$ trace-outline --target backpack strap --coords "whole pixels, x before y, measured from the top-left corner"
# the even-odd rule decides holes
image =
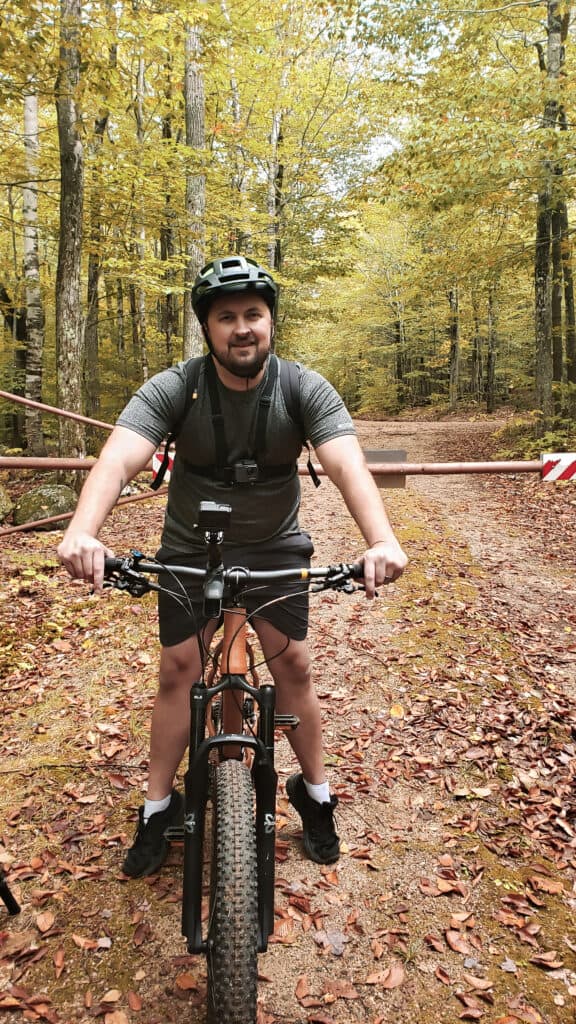
[[[161,486],[169,466],[170,450],[175,441],[190,410],[192,403],[197,399],[197,390],[201,367],[206,357],[200,356],[189,359],[184,366],[186,378],[186,397],[184,410],[181,416],[167,437],[164,448],[163,460],[155,477],[150,486],[155,492]]]
[[[205,373],[210,401],[211,415],[214,434],[216,459],[215,466],[219,468],[226,466],[227,462],[227,448],[224,419],[222,412],[218,386],[218,376],[212,357],[207,355]]]
[[[260,396],[256,423],[255,438],[255,456],[257,461],[266,448],[266,428],[272,400],[272,394],[279,370],[278,358],[272,353],[269,359],[268,373],[265,385]]]
[[[304,434],[303,420],[301,410],[301,400],[300,383],[302,368],[299,362],[280,359],[278,360],[280,367],[280,383],[287,411],[293,422],[299,426],[302,434],[302,444],[308,451],[307,470],[316,488],[320,486],[321,482],[312,462],[310,447],[307,439]]]

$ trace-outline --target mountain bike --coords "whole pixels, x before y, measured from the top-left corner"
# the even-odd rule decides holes
[[[254,571],[241,567],[224,568],[221,545],[233,511],[229,505],[202,501],[198,518],[207,548],[206,569],[174,565],[168,567],[135,551],[127,558],[106,558],[106,584],[140,597],[161,585],[148,577],[168,572],[175,579],[193,578],[202,583],[205,617],[218,620],[223,616],[223,640],[205,660],[205,677],[192,684],[190,696],[191,711],[188,765],[184,780],[185,806],[183,826],[167,828],[166,839],[184,843],[182,930],[190,954],[205,954],[207,962],[207,1011],[209,1024],[255,1024],[257,1009],[257,953],[265,951],[274,926],[275,812],[277,777],[274,765],[275,731],[297,728],[296,716],[276,714],[274,685],[258,683],[254,655],[246,636],[249,617],[242,602],[247,590],[275,583],[300,583],[310,591],[341,590],[351,593],[360,588],[351,581],[362,578],[362,564],[343,564],[321,568]],[[208,921],[203,928],[202,901],[206,839],[207,803],[212,807],[212,831]]]

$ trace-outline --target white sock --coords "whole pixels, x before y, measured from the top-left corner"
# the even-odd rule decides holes
[[[148,820],[153,814],[161,812],[168,808],[170,804],[172,794],[169,794],[168,796],[160,800],[153,800],[145,799],[143,815],[144,824],[147,824]]]
[[[304,783],[309,796],[317,802],[321,804],[330,802],[330,793],[329,784],[327,781],[320,784],[313,784],[308,782],[304,779]]]

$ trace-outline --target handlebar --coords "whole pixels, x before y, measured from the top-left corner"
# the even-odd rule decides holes
[[[210,568],[201,568],[171,564],[167,566],[154,560],[147,559],[142,553],[135,551],[126,557],[105,557],[105,580],[109,586],[128,591],[133,597],[140,597],[152,590],[161,590],[159,584],[149,579],[147,575],[158,575],[167,571],[172,575],[206,581],[213,579],[216,573],[227,592],[236,593],[248,584],[267,584],[278,581],[310,583],[310,591],[337,590],[352,592],[356,589],[350,581],[363,579],[363,563],[341,563],[333,566],[272,570],[250,570],[242,566]]]

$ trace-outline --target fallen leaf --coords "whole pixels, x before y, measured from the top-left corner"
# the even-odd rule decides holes
[[[36,918],[35,922],[38,929],[42,934],[48,931],[53,927],[55,920],[55,916],[52,912],[46,911],[46,912],[39,914]]]
[[[450,986],[452,983],[450,978],[446,971],[440,966],[437,966],[434,973],[435,973],[436,978],[444,984]]]
[[[310,991],[308,979],[306,975],[301,975],[298,980],[295,990],[295,994],[297,999],[301,999],[309,994]]]
[[[176,977],[175,983],[178,988],[184,991],[194,990],[198,988],[198,984],[196,979],[192,973],[188,972],[184,972]]]
[[[493,987],[493,983],[489,979],[479,978],[469,974],[464,973],[463,977],[467,984],[473,988],[480,991],[486,991]]]
[[[371,973],[366,980],[366,984],[378,985],[386,989],[392,989],[401,986],[405,979],[405,974],[402,962],[396,961],[389,967],[383,971]]]
[[[121,991],[117,989],[110,989],[102,996],[100,1001],[106,1003],[111,1003],[119,1001],[122,995]]]
[[[468,943],[462,936],[460,931],[450,929],[445,931],[446,940],[450,948],[454,951],[466,956],[470,955],[472,953],[472,949]]]
[[[354,985],[347,981],[333,980],[324,983],[323,991],[328,994],[335,996],[335,998],[350,999],[355,999],[359,998],[359,994]]]
[[[130,1009],[136,1012],[140,1011],[142,1008],[142,1000],[140,996],[135,992],[133,990],[129,990],[127,994],[127,998]]]
[[[558,969],[564,966],[563,960],[559,956],[556,950],[536,954],[530,958],[529,962],[548,969]]]

